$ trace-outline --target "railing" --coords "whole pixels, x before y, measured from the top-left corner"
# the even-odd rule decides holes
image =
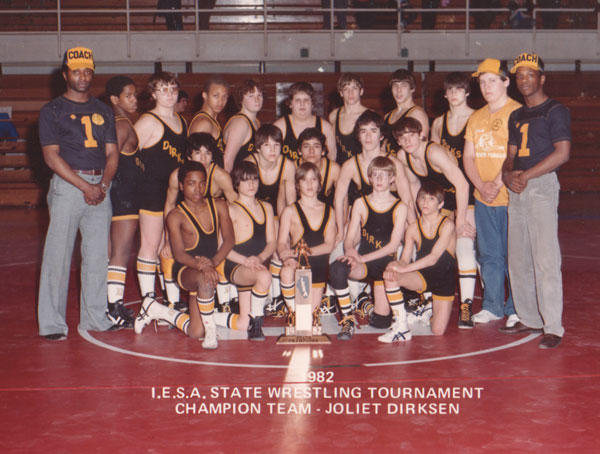
[[[320,8],[320,1],[296,0],[230,0],[218,3],[215,8],[199,8],[197,0],[183,0],[183,8],[174,10],[159,10],[151,0],[130,0],[94,2],[91,8],[67,6],[76,3],[58,0],[18,1],[0,0],[0,35],[20,35],[47,34],[57,37],[57,56],[62,56],[64,37],[74,34],[101,32],[126,34],[126,57],[131,57],[132,36],[142,36],[146,33],[195,33],[196,56],[200,56],[199,43],[208,34],[226,31],[229,35],[262,33],[266,57],[269,35],[285,32],[298,32],[309,35],[327,34],[318,38],[324,47],[329,45],[333,57],[341,35],[355,35],[385,32],[397,35],[399,57],[404,43],[410,35],[424,33],[432,35],[451,32],[456,40],[463,34],[466,50],[465,55],[469,55],[470,33],[509,32],[508,18],[511,10],[507,8],[470,8],[471,0],[463,0],[460,7],[453,6],[456,1],[450,3],[450,7],[433,9],[397,7],[357,8],[335,8],[335,0],[330,0],[330,8]],[[535,0],[531,12],[531,28],[518,31],[532,37],[531,42],[536,43],[536,33],[585,31],[595,33],[596,41],[600,43],[600,14],[595,2],[589,1],[589,7],[540,8]],[[495,20],[492,28],[483,30],[474,28],[478,15],[492,13],[503,18]],[[182,31],[166,30],[162,17],[166,14],[180,15]],[[562,18],[558,29],[543,29],[543,16],[554,13]],[[419,19],[425,15],[437,14],[437,25],[435,29],[421,29]],[[366,24],[357,19],[371,13],[375,20]],[[346,29],[339,29],[339,15],[345,15],[347,24]],[[417,20],[412,24],[406,24],[405,15],[417,15]],[[219,6],[220,3],[229,5],[246,3],[242,6]],[[600,55],[600,45],[597,45],[596,55]],[[124,7],[114,8],[120,2]],[[21,5],[20,9],[9,7]],[[528,12],[524,7],[518,11]],[[210,16],[210,30],[207,24]]]

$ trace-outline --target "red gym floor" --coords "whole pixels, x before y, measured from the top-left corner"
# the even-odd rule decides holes
[[[351,342],[340,343],[333,334],[330,346],[280,346],[272,335],[263,343],[223,338],[217,351],[203,351],[199,343],[165,327],[147,327],[139,337],[130,330],[106,333],[78,332],[78,261],[74,260],[69,302],[70,333],[67,341],[49,342],[37,336],[36,294],[47,215],[45,209],[5,209],[0,212],[1,345],[3,370],[0,383],[0,450],[4,453],[131,453],[144,452],[273,453],[384,452],[433,453],[588,453],[597,452],[600,439],[600,309],[598,305],[600,252],[600,203],[596,194],[564,196],[561,205],[560,235],[563,257],[565,339],[557,350],[540,350],[535,335],[509,336],[498,333],[499,321],[467,330],[456,329],[456,309],[445,337],[418,335],[404,345],[381,345],[368,329],[359,330]],[[133,276],[128,280],[127,295],[133,309],[140,305]],[[267,333],[271,335],[282,322],[269,319]]]

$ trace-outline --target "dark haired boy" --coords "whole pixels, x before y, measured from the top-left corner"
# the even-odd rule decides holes
[[[115,115],[115,123],[119,153],[119,164],[112,182],[111,192],[112,214],[110,237],[110,252],[107,277],[107,288],[108,294],[107,317],[116,325],[120,326],[131,327],[135,316],[132,311],[124,307],[123,299],[129,255],[137,232],[139,220],[140,197],[139,190],[143,176],[143,170],[141,160],[137,154],[138,148],[138,139],[132,121],[137,109],[137,95],[135,83],[127,76],[116,76],[107,81],[105,93]]]
[[[438,183],[431,181],[425,181],[417,194],[417,204],[421,214],[417,222],[407,228],[402,255],[399,261],[394,261],[388,264],[383,275],[386,294],[394,317],[394,321],[390,330],[377,338],[380,342],[387,343],[411,340],[411,335],[408,325],[401,287],[421,293],[428,291],[432,292],[433,298],[432,307],[428,304],[420,318],[429,322],[433,335],[443,335],[447,326],[451,312],[456,283],[456,261],[454,256],[456,239],[453,222],[441,213],[444,202],[444,191]],[[416,260],[411,263],[414,246],[417,250]]]
[[[201,110],[195,114],[190,124],[189,133],[198,133],[202,132],[209,133],[216,141],[217,152],[213,154],[213,161],[222,168],[224,168],[223,156],[224,152],[223,133],[221,125],[218,120],[218,116],[225,108],[227,104],[229,96],[229,85],[223,77],[216,75],[212,75],[206,80],[202,92],[203,104]]]
[[[414,75],[410,71],[403,69],[397,69],[391,76],[389,84],[393,98],[396,104],[396,108],[386,114],[384,118],[384,126],[383,131],[385,139],[385,147],[387,154],[396,155],[400,148],[391,131],[394,124],[401,119],[407,117],[411,117],[417,119],[422,125],[423,136],[427,138],[429,135],[429,119],[423,108],[415,103],[413,97],[416,86]]]
[[[259,81],[252,79],[248,79],[241,82],[236,88],[234,95],[236,103],[239,107],[240,111],[229,119],[223,131],[223,138],[225,146],[223,159],[225,171],[231,172],[235,164],[245,159],[255,151],[255,136],[256,132],[260,126],[260,122],[257,117],[258,112],[262,109],[263,103],[263,88]]]
[[[361,97],[364,92],[364,83],[361,77],[353,73],[343,73],[337,82],[337,90],[343,102],[343,106],[335,109],[329,115],[329,121],[334,127],[335,132],[336,150],[329,150],[329,155],[341,166],[347,160],[361,152],[361,147],[354,134],[355,124],[357,120],[367,108],[361,102]]]
[[[264,308],[272,281],[271,271],[265,266],[275,251],[276,235],[274,224],[274,214],[271,205],[256,198],[259,185],[259,175],[257,166],[249,161],[243,161],[234,167],[232,174],[234,187],[238,194],[237,200],[229,204],[229,211],[235,234],[235,245],[228,255],[224,267],[224,276],[228,281],[237,286],[240,308],[239,315],[225,312],[216,314],[216,324],[235,330],[248,331],[248,339],[253,340],[265,340],[262,330]]]
[[[203,349],[215,349],[218,345],[214,313],[215,291],[219,278],[218,268],[234,245],[234,233],[226,202],[221,199],[205,198],[206,173],[203,164],[188,160],[179,169],[179,182],[184,200],[167,216],[167,226],[171,248],[175,261],[173,272],[179,286],[197,297],[189,300],[189,315],[163,305],[150,296],[144,297],[140,311],[134,323],[135,334],[140,334],[145,326],[153,320],[166,320],[192,338],[199,338],[204,334]]]
[[[306,128],[314,128],[325,135],[327,143],[327,149],[331,150],[332,156],[335,151],[335,136],[334,131],[330,123],[326,120],[313,114],[314,98],[314,90],[311,84],[306,82],[296,82],[289,87],[287,104],[292,112],[276,120],[273,124],[281,129],[283,137],[282,154],[296,163],[299,159],[298,150],[299,146],[298,137]]]

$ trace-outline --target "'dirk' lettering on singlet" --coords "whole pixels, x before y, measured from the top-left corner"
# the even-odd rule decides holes
[[[353,204],[358,198],[363,197],[371,193],[373,189],[372,185],[369,182],[368,178],[365,178],[360,164],[358,154],[353,158],[359,175],[360,181],[360,185],[358,185],[351,179],[348,189],[348,200],[349,206],[352,206]]]
[[[367,208],[367,218],[362,225],[359,247],[360,254],[364,255],[382,248],[390,241],[394,227],[395,221],[395,211],[402,201],[396,200],[386,211],[378,211],[373,208],[368,200],[368,197],[364,196],[362,198]],[[389,256],[394,257],[393,253]]]
[[[248,123],[251,129],[251,135],[248,141],[243,144],[240,148],[235,158],[234,162],[234,166],[252,154],[254,151],[255,136],[256,130],[253,123],[247,115],[240,113],[233,115],[228,123],[234,119],[240,117],[245,119]],[[224,143],[226,147],[226,142],[224,142]],[[227,125],[224,127],[227,128]]]
[[[337,150],[336,161],[340,166],[347,160],[361,153],[362,147],[355,137],[353,131],[348,134],[343,134],[340,129],[340,112],[342,108],[339,108],[337,112],[335,124],[335,133]]]
[[[290,115],[285,115],[284,118],[286,126],[286,134],[283,141],[282,148],[282,154],[292,161],[297,162],[300,157],[298,150],[299,146],[297,137],[294,132],[290,119]],[[313,126],[320,132],[322,132],[322,119],[316,115],[315,125]]]
[[[184,163],[184,158],[185,142],[187,135],[187,125],[182,116],[176,114],[179,119],[181,126],[181,130],[178,134],[172,130],[160,117],[150,111],[143,115],[150,115],[159,121],[163,126],[163,136],[156,143],[149,147],[141,149],[140,152],[144,166],[144,176],[145,181],[151,184],[158,183],[164,186],[168,186],[169,177],[174,170]]]
[[[417,224],[420,237],[417,246],[416,261],[430,254],[434,246],[439,239],[440,235],[440,231],[443,225],[449,218],[445,216],[442,216],[437,228],[434,236],[430,238],[425,235],[421,223],[421,218],[419,218]],[[453,255],[447,250],[442,254],[449,256],[450,260],[454,260]],[[441,256],[438,262],[443,258]]]
[[[244,232],[244,234],[248,234],[248,238],[241,242],[237,242],[233,248],[233,250],[246,257],[257,256],[263,251],[266,246],[266,224],[267,216],[263,201],[258,201],[262,211],[263,217],[263,223],[258,222],[252,213],[239,200],[232,203],[234,203],[243,209],[243,210],[252,221],[252,232]]]
[[[385,139],[385,148],[386,154],[396,156],[401,148],[396,139],[393,135],[392,131],[393,125],[402,119],[406,117],[412,112],[420,107],[416,105],[409,108],[403,113],[400,116],[394,123],[390,123],[390,120],[398,109],[397,108],[387,113],[384,118],[384,125],[382,133]]]
[[[434,181],[440,185],[443,188],[445,196],[444,205],[444,210],[453,211],[456,209],[456,190],[452,184],[443,173],[434,169],[429,160],[428,154],[431,146],[436,143],[429,141],[426,146],[425,151],[425,157],[426,173],[422,174],[417,171],[412,160],[412,156],[407,153],[407,162],[408,166],[414,175],[420,180],[421,184],[427,181]]]
[[[275,181],[271,184],[266,184],[263,179],[260,167],[258,164],[258,159],[253,153],[251,156],[258,168],[259,172],[259,188],[256,195],[256,198],[271,204],[274,213],[277,214],[277,199],[286,162],[290,160],[283,156],[278,157],[280,161],[279,166],[278,175]]]
[[[218,121],[206,112],[200,111],[194,116],[190,125],[193,125],[196,119],[200,119],[205,118],[217,128],[219,132],[217,137],[215,139],[217,146],[218,152],[213,157],[213,162],[223,168],[224,166],[224,143],[222,130],[221,126]]]

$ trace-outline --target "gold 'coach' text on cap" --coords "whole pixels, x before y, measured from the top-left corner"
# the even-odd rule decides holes
[[[511,68],[510,73],[514,75],[519,67],[525,67],[533,69],[539,71],[544,72],[544,66],[542,61],[537,54],[533,53],[521,53],[513,62],[514,66]]]
[[[72,70],[83,69],[88,69],[95,70],[95,66],[93,57],[93,53],[91,49],[83,47],[74,47],[66,51],[64,57],[63,62],[68,68]]]

